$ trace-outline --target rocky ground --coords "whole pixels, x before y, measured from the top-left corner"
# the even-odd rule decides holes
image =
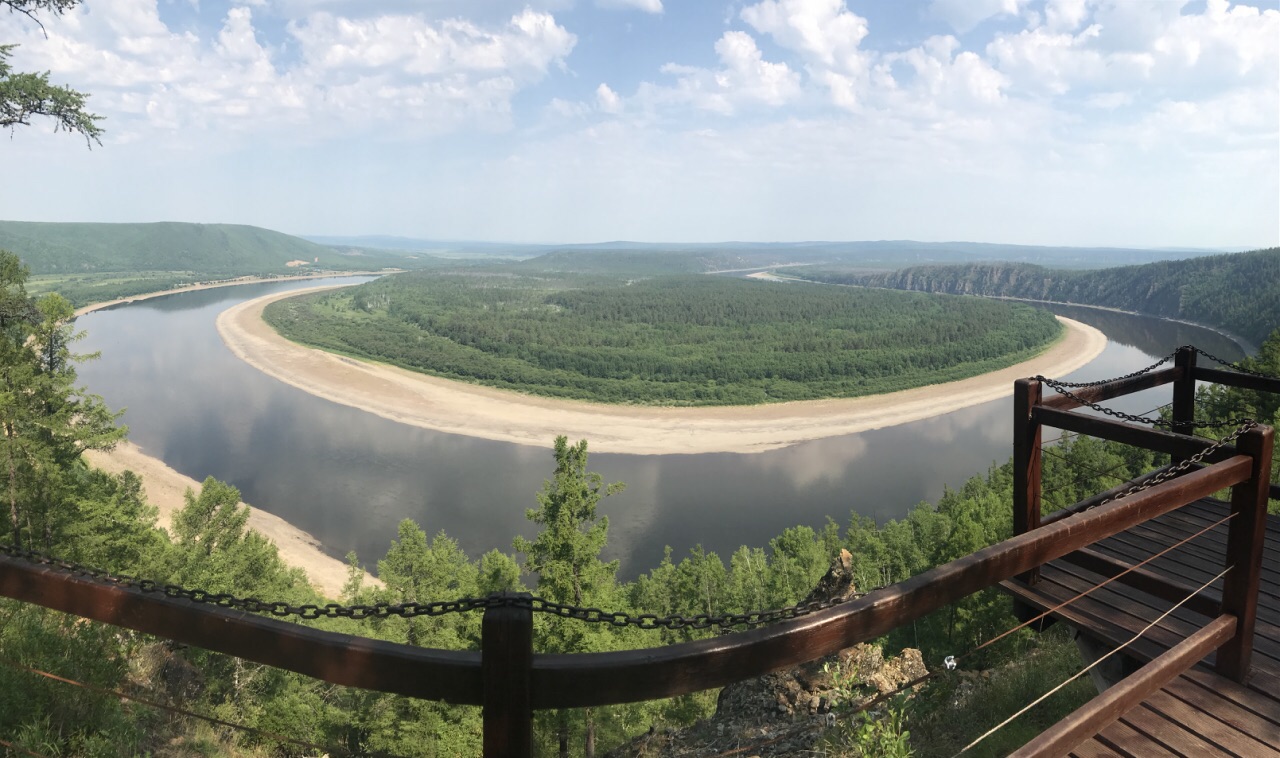
[[[850,708],[892,691],[928,672],[918,650],[906,649],[898,656],[886,660],[879,647],[861,643],[819,660],[726,686],[720,693],[715,715],[683,730],[652,730],[608,754],[616,758],[682,758],[694,756],[792,756],[825,753],[824,738]],[[843,551],[807,600],[847,599],[855,593],[849,552]]]

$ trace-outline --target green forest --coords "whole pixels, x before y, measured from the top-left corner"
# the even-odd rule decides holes
[[[0,741],[45,756],[183,755],[302,756],[318,751],[272,735],[317,745],[330,754],[430,756],[478,754],[481,717],[476,709],[353,690],[4,599],[0,604]],[[450,537],[405,520],[375,565],[381,586],[366,586],[357,556],[340,601],[361,604],[440,600],[527,588],[549,599],[639,614],[731,612],[788,605],[806,596],[841,548],[851,551],[857,587],[868,589],[891,583],[1010,536],[1012,470],[1006,462],[883,525],[857,515],[853,498],[847,523],[794,526],[762,546],[742,546],[726,557],[697,548],[632,578],[619,577],[616,564],[600,557],[609,540],[609,496],[622,487],[589,471],[587,443],[559,439],[548,457],[549,477],[531,500],[528,515],[538,534],[477,557],[466,555]],[[0,366],[3,457],[6,463],[7,542],[115,572],[196,588],[299,604],[324,602],[301,571],[284,565],[273,544],[248,528],[237,490],[210,478],[162,530],[134,474],[109,475],[84,464],[83,450],[108,448],[124,437],[113,412],[76,385],[75,337],[68,303],[57,294],[31,299],[24,290],[25,272],[13,256],[0,255]],[[870,721],[840,721],[820,747],[834,754],[862,755],[889,743],[921,755],[947,755],[1079,665],[1069,635],[1023,632],[966,660],[966,670],[989,675],[940,678],[909,700],[896,702]],[[712,713],[715,692],[656,702],[540,715],[535,728],[540,754],[554,754],[562,735],[578,752],[605,751],[650,728],[682,727]],[[1075,437],[1062,440],[1043,461],[1046,507],[1062,507],[1160,464],[1148,451]],[[931,667],[1014,625],[1008,600],[991,591],[970,597],[877,641],[889,653],[916,646]],[[479,642],[479,615],[453,614],[436,618],[299,621],[321,628],[421,646],[474,650]],[[540,651],[598,651],[648,647],[711,634],[693,631],[619,629],[538,615],[534,642]],[[985,754],[1000,754],[1052,723],[1093,693],[1086,681],[1003,732]],[[1275,399],[1236,389],[1204,390],[1204,412],[1234,416],[1243,408],[1270,424],[1279,421]],[[1280,374],[1280,331],[1246,368]],[[121,697],[116,692],[265,732],[228,728]],[[91,685],[96,691],[75,689],[32,672],[42,671]]]
[[[1280,247],[1244,253],[1213,256],[1086,271],[1055,269],[1021,263],[983,263],[910,267],[890,272],[877,272],[806,269],[789,270],[789,275],[825,282],[939,293],[1019,298],[1108,307],[1200,323],[1232,332],[1258,345],[1280,324]]]
[[[1007,366],[1035,355],[1062,332],[1052,315],[1022,306],[968,298],[806,286],[696,275],[635,279],[601,275],[524,276],[518,266],[450,272],[416,272],[388,277],[347,290],[293,298],[268,306],[264,318],[284,336],[305,344],[454,379],[544,395],[618,403],[681,405],[747,404],[865,395],[954,380]]]
[[[357,254],[344,254],[335,249],[272,230],[247,225],[174,222],[140,223],[68,223],[0,221],[0,248],[16,253],[34,274],[78,275],[97,273],[184,272],[194,274],[230,276],[270,273],[299,273],[287,265],[291,261],[304,261],[315,267],[333,270],[363,270],[410,266],[416,260],[397,253],[361,251]]]

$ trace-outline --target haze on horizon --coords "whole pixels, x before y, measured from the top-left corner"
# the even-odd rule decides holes
[[[427,4],[380,0],[89,0],[61,18],[45,18],[47,34],[18,14],[0,14],[0,43],[17,42],[15,70],[51,71],[51,79],[91,93],[89,108],[107,117],[104,145],[92,150],[41,123],[15,131],[3,150],[5,174],[22,180],[0,183],[0,218],[35,221],[183,221],[245,223],[305,235],[394,235],[419,239],[573,243],[623,239],[641,241],[959,240],[1040,245],[1239,249],[1280,245],[1280,4],[1275,0],[752,0],[702,4],[648,0],[441,0]]]

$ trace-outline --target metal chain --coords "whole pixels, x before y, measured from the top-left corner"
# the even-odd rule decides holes
[[[1266,379],[1280,379],[1280,377],[1271,376],[1264,373],[1241,367],[1234,363],[1229,362],[1193,345],[1186,345],[1184,348],[1193,350],[1199,354],[1213,361],[1234,371]]]
[[[659,616],[652,614],[631,615],[624,612],[609,613],[595,608],[586,608],[558,603],[538,597],[526,598],[505,598],[511,601],[505,604],[530,608],[534,611],[591,623],[603,623],[618,627],[633,626],[642,629],[688,629],[701,630],[715,627],[724,630],[739,626],[752,627],[798,617],[836,606],[865,594],[857,593],[849,597],[803,603],[777,609],[753,611],[736,614],[699,614],[689,617],[677,615]]]
[[[1187,459],[1153,477],[1101,501],[1098,505],[1105,505],[1146,490],[1180,475],[1188,470],[1193,466],[1198,465],[1208,456],[1237,440],[1243,434],[1259,425],[1251,419],[1246,419],[1237,429],[1222,439],[1214,443]]]
[[[1082,405],[1109,416],[1131,422],[1166,428],[1185,428],[1189,426],[1211,428],[1237,427],[1253,420],[1245,418],[1228,419],[1223,421],[1194,420],[1180,421],[1147,418],[1143,416],[1131,414],[1088,401],[1073,393],[1067,388],[1081,386],[1062,382],[1039,375],[1035,379],[1050,387],[1062,395]]]
[[[1177,353],[1173,353],[1164,357],[1147,367],[1125,375],[1108,379],[1086,382],[1057,382],[1061,387],[1080,388],[1089,388],[1127,379],[1134,378],[1149,373],[1157,368],[1173,359]],[[1035,378],[1045,381],[1043,377],[1037,376]]]
[[[640,629],[702,630],[715,627],[724,630],[740,626],[752,627],[798,617],[838,605],[866,593],[858,593],[845,598],[796,604],[782,608],[721,615],[700,614],[690,617],[678,615],[632,614],[564,604],[536,596],[494,594],[484,597],[466,597],[451,601],[392,603],[347,606],[335,603],[294,605],[279,601],[272,602],[168,584],[93,568],[35,551],[0,543],[0,554],[53,568],[104,583],[230,609],[281,617],[295,617],[305,620],[324,618],[385,619],[393,616],[407,618],[423,616],[432,617],[500,607],[522,607],[532,611],[590,623],[602,623],[617,627],[633,626]]]

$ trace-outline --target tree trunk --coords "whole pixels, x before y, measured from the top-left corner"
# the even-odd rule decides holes
[[[569,753],[568,750],[568,725],[567,712],[563,710],[558,712],[558,724],[559,754],[560,758],[568,758]]]
[[[22,549],[20,519],[16,503],[16,468],[13,455],[13,431],[11,425],[6,425],[5,430],[6,436],[10,438],[7,453],[9,484],[10,513],[12,525],[13,539],[13,545],[17,548]]]
[[[595,727],[592,710],[589,708],[585,710],[585,741],[584,750],[585,758],[595,758]]]

